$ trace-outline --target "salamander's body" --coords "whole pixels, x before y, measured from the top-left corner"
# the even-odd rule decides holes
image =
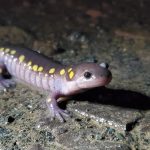
[[[61,97],[63,97],[78,93],[84,90],[92,88],[106,85],[110,82],[112,77],[107,65],[108,64],[102,63],[100,65],[93,63],[84,63],[77,65],[65,66],[55,62],[49,58],[37,52],[30,49],[25,48],[7,47],[0,47],[0,89],[5,89],[9,87],[14,83],[12,79],[8,79],[4,78],[4,74],[7,73],[28,83],[41,89],[48,91],[49,95],[47,99],[47,103],[49,110],[50,108],[52,118],[57,117],[60,121],[64,121],[64,116],[68,115],[66,111],[59,108],[57,104],[57,100]]]

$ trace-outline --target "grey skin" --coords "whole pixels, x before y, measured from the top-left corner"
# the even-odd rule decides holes
[[[66,97],[74,94],[79,93],[92,88],[96,87],[105,86],[111,81],[112,77],[111,73],[108,69],[109,65],[105,63],[101,63],[100,65],[93,63],[84,63],[77,65],[65,66],[53,61],[53,60],[37,52],[30,49],[25,48],[7,47],[2,51],[0,51],[0,90],[5,90],[15,84],[13,80],[11,79],[5,79],[3,75],[6,73],[23,81],[27,83],[36,87],[41,90],[47,91],[50,93],[49,94],[46,101],[48,107],[50,111],[51,117],[52,119],[57,118],[62,122],[65,121],[65,116],[68,116],[68,111],[60,109],[57,104],[57,103],[61,97]],[[35,64],[39,66],[43,66],[44,67],[44,71],[40,72],[34,71],[31,66],[27,66],[27,62],[28,62],[31,61]],[[74,75],[72,79],[70,79],[68,73],[63,74],[65,75],[60,75],[60,70],[62,69],[69,70],[67,69],[72,68]],[[7,48],[9,48],[11,53],[11,50],[16,50],[16,51],[15,55],[12,55],[7,52],[6,54],[5,50]],[[25,56],[25,60],[24,61],[20,63],[18,59],[20,55],[24,55]],[[55,73],[53,74],[49,74],[49,69],[51,68],[55,68]]]

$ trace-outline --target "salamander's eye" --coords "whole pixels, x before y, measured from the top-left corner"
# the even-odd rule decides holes
[[[86,72],[85,71],[84,76],[86,79],[90,79],[92,77],[92,73],[88,72]]]

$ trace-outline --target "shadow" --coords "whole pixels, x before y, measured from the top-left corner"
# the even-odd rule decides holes
[[[78,101],[88,101],[92,103],[97,103],[106,105],[110,105],[119,106],[125,108],[129,108],[143,110],[149,110],[150,108],[150,97],[147,96],[138,92],[128,90],[116,89],[109,89],[104,87],[102,88],[96,88],[80,94],[74,96],[72,97]]]

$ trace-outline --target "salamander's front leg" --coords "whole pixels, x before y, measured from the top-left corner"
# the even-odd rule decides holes
[[[46,101],[47,103],[48,109],[50,110],[51,118],[54,119],[56,118],[62,122],[66,121],[65,120],[64,116],[65,117],[69,117],[69,112],[66,110],[60,109],[57,103],[57,99],[56,96],[53,96],[49,95]]]
[[[6,91],[8,88],[16,86],[15,85],[15,83],[13,79],[8,79],[4,77],[5,73],[8,74],[7,70],[3,64],[1,62],[0,64],[0,92],[2,90]]]

